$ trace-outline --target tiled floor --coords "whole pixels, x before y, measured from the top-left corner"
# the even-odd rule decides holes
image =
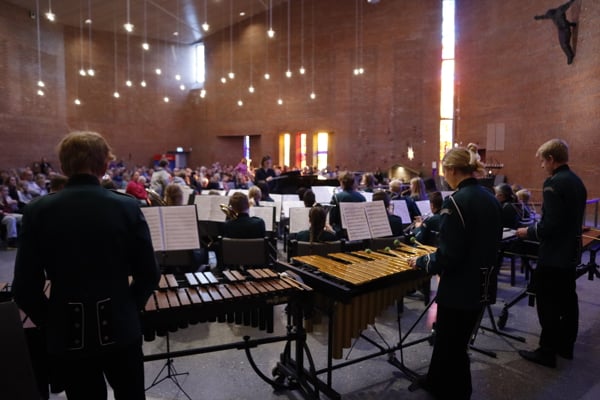
[[[489,332],[479,331],[475,344],[478,348],[495,352],[498,358],[493,358],[475,351],[471,352],[471,366],[474,388],[473,399],[528,399],[560,400],[565,399],[600,399],[600,295],[600,280],[582,277],[577,281],[580,309],[580,329],[573,362],[559,359],[557,369],[549,369],[526,362],[518,356],[517,350],[536,348],[539,331],[535,309],[528,306],[526,298],[511,308],[505,331],[526,338],[526,344]],[[235,349],[174,359],[174,366],[178,372],[188,372],[190,375],[179,377],[179,383],[191,399],[229,400],[238,399],[302,399],[297,391],[276,392],[253,371],[243,351]],[[420,390],[411,393],[408,389],[410,383],[399,370],[390,364],[385,355],[333,371],[333,388],[342,394],[342,399],[429,399],[428,394]],[[173,350],[241,341],[245,334],[253,338],[270,337],[261,331],[233,324],[221,323],[203,323],[172,333],[170,343]],[[427,341],[405,349],[402,354],[405,365],[420,373],[425,373],[432,350]],[[269,377],[283,348],[283,343],[270,343],[251,350],[258,367]],[[498,303],[491,308],[496,319],[505,303],[521,291],[525,283],[522,274],[517,274],[517,287],[509,286],[509,272],[507,266],[500,273]],[[308,346],[318,369],[325,366],[327,337],[325,326],[317,325],[315,331],[308,335]],[[389,344],[399,340],[393,305],[382,312],[376,323],[377,330]],[[185,395],[168,379],[147,391],[148,399],[186,399]],[[406,298],[401,323],[405,331],[424,310],[422,301]],[[0,251],[0,281],[11,281],[15,251]],[[435,311],[433,306],[408,339],[425,337],[429,334]],[[150,384],[164,365],[163,361],[146,362],[146,382]],[[351,359],[366,354],[374,348],[365,339],[358,339],[351,354]],[[163,337],[144,344],[144,353],[164,352],[166,344]],[[283,334],[286,321],[284,308],[279,305],[276,309],[275,334]],[[364,334],[379,341],[377,332],[371,327]],[[490,319],[485,317],[482,324],[490,327]],[[52,399],[63,399],[64,395],[53,395]]]

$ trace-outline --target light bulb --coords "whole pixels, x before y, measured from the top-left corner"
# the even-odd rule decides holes
[[[113,94],[113,95],[115,98],[119,98],[120,96],[119,92],[117,91],[116,90]]]
[[[221,81],[224,85],[227,81],[227,80],[224,76],[222,78],[221,76]]]
[[[84,20],[85,24],[92,24],[92,20],[88,18],[87,20],[86,18],[85,22]]]
[[[45,83],[41,80],[40,79],[37,83],[38,86],[41,87],[45,87]]]
[[[248,90],[250,93],[254,93],[255,90],[253,86],[251,85],[248,89]]]
[[[304,67],[302,65],[299,70],[300,75],[301,74],[305,74],[306,71]]]
[[[145,50],[149,50],[150,48],[150,47],[149,43],[145,42],[143,43],[142,44],[142,48]]]
[[[175,78],[177,81],[181,80],[181,75],[180,74],[176,74],[175,77]]]
[[[358,70],[359,74],[363,74],[364,72],[364,68],[360,67]]]
[[[159,68],[157,68],[156,67],[155,72],[157,75],[161,75],[162,74],[162,70]]]
[[[184,91],[185,89],[185,85],[183,84],[182,83],[179,87],[181,91]]]
[[[200,92],[200,96],[201,98],[205,98],[206,94],[206,90],[204,89],[203,88]]]
[[[55,15],[52,11],[48,11],[45,15],[48,20],[52,22],[56,21],[55,20]]]
[[[270,79],[270,75],[269,73],[265,73],[264,76],[265,80],[269,80]]]
[[[310,97],[311,99],[315,99],[316,97],[316,96],[315,92],[311,92]]]
[[[165,96],[163,99],[164,102],[167,103],[170,101],[169,97]]]
[[[242,107],[243,106],[243,102],[241,99],[237,101],[238,106]]]
[[[359,73],[358,70],[359,72],[358,68],[356,68],[353,70],[353,74],[356,75],[360,74]]]
[[[143,79],[140,83],[140,84],[142,87],[146,87],[147,85],[146,81],[144,80]]]
[[[278,106],[279,105],[282,105],[283,103],[283,101],[280,97],[277,101]]]
[[[125,82],[126,86],[131,87],[132,87],[132,81],[130,80],[128,80]]]
[[[79,106],[80,104],[81,106],[81,101],[77,98],[74,100],[74,104]]]
[[[288,69],[285,74],[287,78],[291,78],[292,76],[292,72]]]
[[[133,32],[134,28],[134,25],[129,22],[128,22],[123,25],[126,31],[130,33]]]
[[[269,38],[273,38],[275,36],[275,32],[271,27],[267,32],[267,34]]]
[[[93,77],[94,75],[95,77],[95,70],[93,68],[89,68],[87,71],[87,73],[88,75]]]
[[[234,79],[235,77],[235,76],[234,72],[229,72],[228,75],[229,79]]]
[[[38,89],[37,91],[37,95],[40,96],[44,96],[45,93],[44,92],[42,89]]]
[[[79,71],[79,74],[82,76],[86,76],[87,74],[86,70],[83,68],[82,67]]]
[[[202,27],[205,32],[209,30],[210,29],[210,25],[206,22],[202,24]]]

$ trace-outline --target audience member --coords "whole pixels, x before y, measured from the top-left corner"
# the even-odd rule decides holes
[[[168,166],[168,162],[165,158],[159,161],[158,167],[154,171],[151,178],[150,183],[150,189],[156,192],[161,198],[164,194],[164,190],[171,181],[171,173],[167,170]]]
[[[68,177],[65,176],[61,174],[53,174],[50,179],[49,189],[49,193],[55,193],[63,189],[66,185],[68,181]]]
[[[146,178],[140,175],[139,171],[135,171],[126,186],[125,192],[130,195],[141,201],[146,202],[148,198],[148,195],[145,186]]]

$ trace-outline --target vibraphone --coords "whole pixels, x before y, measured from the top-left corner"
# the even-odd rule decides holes
[[[326,311],[329,317],[328,352],[327,368],[316,371],[318,375],[327,372],[327,383],[320,387],[330,398],[339,398],[339,394],[331,388],[331,374],[332,370],[370,358],[385,354],[390,354],[403,347],[401,337],[398,345],[388,348],[378,346],[380,350],[370,356],[338,363],[334,366],[332,360],[342,358],[344,348],[350,347],[353,338],[357,338],[368,325],[373,324],[377,316],[396,301],[401,299],[408,291],[419,288],[429,278],[423,271],[411,269],[408,264],[408,258],[429,254],[435,251],[434,247],[421,245],[414,247],[400,243],[396,248],[376,251],[361,250],[348,253],[333,253],[326,256],[313,255],[293,257],[291,264],[279,262],[277,268],[290,270],[300,276],[304,282],[315,290],[315,305]],[[399,335],[400,337],[400,321],[398,317]]]

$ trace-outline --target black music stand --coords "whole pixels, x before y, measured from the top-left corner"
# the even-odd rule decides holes
[[[492,351],[482,349],[475,346],[474,345],[479,330],[489,331],[497,335],[525,343],[525,338],[508,334],[499,330],[494,319],[491,307],[491,304],[495,303],[497,288],[497,269],[493,266],[488,268],[481,268],[482,284],[482,298],[482,307],[475,326],[472,332],[469,348],[473,350],[494,358],[496,358],[496,353]],[[480,325],[487,310],[492,328]]]
[[[599,249],[600,251],[600,244],[593,244],[595,245],[590,245],[589,249],[588,249],[590,253],[588,263],[584,264],[578,266],[576,270],[576,279],[584,275],[588,274],[588,280],[593,280],[594,276],[600,279],[600,272],[598,264],[596,262],[596,254]]]
[[[167,358],[165,363],[150,385],[145,389],[146,391],[168,379],[171,380],[184,395],[187,399],[192,400],[190,396],[188,395],[179,382],[177,378],[178,376],[189,375],[189,372],[179,373],[176,371],[173,358],[171,358],[169,332],[167,331],[165,336],[166,342],[166,350]],[[161,377],[165,371],[167,371],[165,375]]]

